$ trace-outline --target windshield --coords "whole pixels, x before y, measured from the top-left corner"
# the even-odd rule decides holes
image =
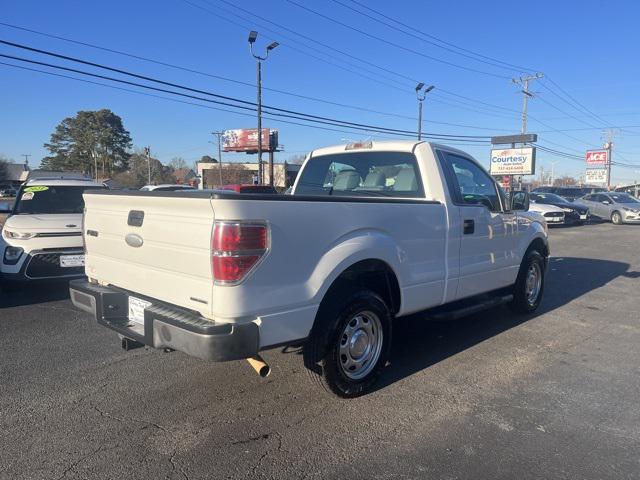
[[[567,200],[555,194],[547,193],[532,193],[530,196],[531,200],[540,203],[568,203]]]
[[[15,204],[14,214],[18,215],[23,214],[58,214],[83,213],[84,203],[82,196],[83,192],[89,188],[82,186],[27,186],[22,191]],[[100,187],[90,187],[93,189]]]
[[[295,195],[367,196],[402,197],[416,198],[424,196],[415,156],[407,152],[371,152],[367,151],[350,153],[326,155],[310,158],[303,170],[296,186]]]
[[[621,193],[623,194],[609,194],[609,196],[613,199],[615,203],[623,203],[627,204],[634,203],[640,203],[640,201],[628,194],[627,194]]]

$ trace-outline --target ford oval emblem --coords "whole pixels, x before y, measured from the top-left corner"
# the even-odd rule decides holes
[[[137,248],[142,246],[144,242],[142,237],[136,234],[131,233],[131,234],[126,235],[125,240],[128,245],[132,247]]]

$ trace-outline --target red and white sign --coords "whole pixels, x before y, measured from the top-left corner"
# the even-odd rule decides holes
[[[226,130],[223,135],[223,147],[225,152],[246,152],[248,153],[257,152],[258,148],[258,129],[236,129],[234,130]],[[278,140],[277,130],[271,130],[266,128],[262,130],[262,148],[265,152],[277,150]]]
[[[607,150],[595,150],[591,151],[586,151],[586,162],[588,166],[603,165],[603,166],[607,164]]]

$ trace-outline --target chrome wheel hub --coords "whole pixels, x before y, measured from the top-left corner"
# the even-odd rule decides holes
[[[383,340],[383,334],[381,322],[377,315],[369,311],[363,311],[354,315],[348,322],[339,338],[339,364],[345,376],[351,379],[356,380],[363,378],[371,372],[378,360],[382,350]]]

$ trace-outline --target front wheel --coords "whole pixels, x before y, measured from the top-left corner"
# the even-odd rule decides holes
[[[311,335],[304,348],[305,364],[311,371],[311,375],[319,380],[324,388],[336,395],[345,398],[354,398],[368,393],[379,377],[387,361],[391,339],[391,323],[392,315],[383,299],[374,292],[364,289],[349,293],[336,291],[321,308],[319,315]]]
[[[530,313],[536,310],[541,302],[544,290],[545,262],[544,257],[536,250],[530,250],[526,255],[521,265],[516,282],[513,288],[513,293],[514,297],[509,305],[512,310],[518,313]]]
[[[612,223],[616,225],[621,225],[623,222],[622,216],[621,216],[620,212],[616,211],[615,210],[612,214],[611,219]]]

